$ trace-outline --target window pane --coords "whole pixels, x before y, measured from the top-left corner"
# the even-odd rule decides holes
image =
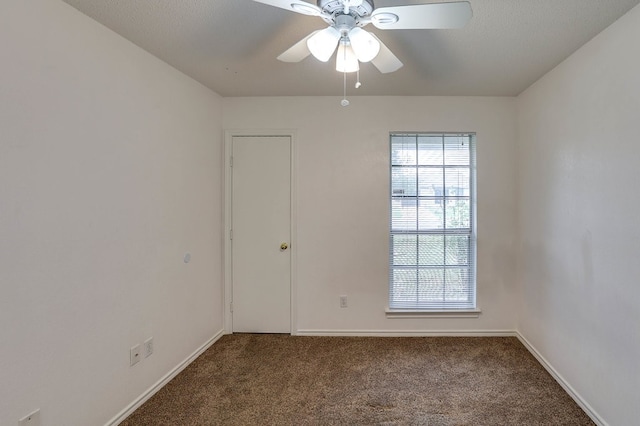
[[[463,135],[459,136],[446,136],[444,139],[444,164],[449,165],[470,165],[470,148],[469,150],[470,138],[468,135]]]
[[[433,136],[435,135],[430,135],[426,136],[418,136],[418,165],[443,165],[443,140],[441,135]]]
[[[416,149],[416,135],[404,135],[402,136],[393,136],[392,139],[391,157],[392,165],[415,165],[417,160]]]
[[[459,302],[469,300],[471,293],[469,285],[469,270],[465,268],[466,269],[445,269],[445,300]]]
[[[444,301],[444,269],[420,269],[418,275],[419,278],[418,291],[419,302],[427,303],[440,302]]]
[[[418,257],[419,265],[424,266],[440,266],[444,265],[444,237],[441,235],[419,235],[419,250]]]
[[[391,292],[392,302],[400,303],[405,302],[415,302],[417,299],[417,269],[395,269],[393,272],[393,280]]]
[[[411,196],[415,197],[417,194],[417,171],[415,167],[394,167],[392,170],[392,196]]]
[[[465,229],[470,228],[470,204],[469,200],[450,200],[452,199],[446,201],[446,228],[451,229]]]
[[[424,230],[443,229],[444,226],[443,217],[444,219],[442,201],[440,200],[418,200],[418,230]]]
[[[414,234],[414,235],[392,235],[393,255],[393,265],[396,266],[417,265],[417,256],[418,250],[417,246],[418,240],[418,236]]]
[[[420,168],[418,171],[418,176],[419,196],[434,196],[443,197],[443,185],[444,183],[443,168]]]
[[[449,168],[445,169],[445,180],[446,196],[469,196],[470,180],[470,173],[469,168],[459,168]]]
[[[455,235],[455,236],[446,236],[446,265],[460,265],[465,266],[469,264],[470,237],[462,235],[462,236]]]
[[[417,201],[415,198],[411,199],[392,199],[392,209],[391,213],[392,227],[392,231],[417,231]]]

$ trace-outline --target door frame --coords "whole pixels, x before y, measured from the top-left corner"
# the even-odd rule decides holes
[[[223,292],[224,334],[232,334],[232,326],[233,318],[232,313],[233,289],[231,237],[232,205],[232,168],[231,164],[232,142],[234,137],[289,137],[291,142],[290,149],[290,210],[290,287],[290,325],[291,335],[297,335],[297,231],[297,164],[296,131],[292,129],[270,129],[266,130],[225,130],[223,159],[225,163],[224,172],[224,236],[224,283]]]

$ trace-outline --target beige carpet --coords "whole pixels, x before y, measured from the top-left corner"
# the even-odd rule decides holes
[[[428,337],[393,338],[357,337],[298,337],[283,335],[236,334],[223,337],[126,420],[122,426],[145,425],[434,425],[593,425],[589,418],[531,355],[515,337]]]

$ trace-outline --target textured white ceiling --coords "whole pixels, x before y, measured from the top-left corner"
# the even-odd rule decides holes
[[[461,30],[379,30],[370,25],[367,30],[374,32],[406,66],[393,73],[382,74],[370,64],[361,64],[362,88],[353,89],[354,76],[350,75],[349,95],[425,95],[510,96],[518,94],[637,4],[640,0],[470,0],[474,14],[471,22]],[[326,26],[320,18],[306,16],[247,0],[63,0],[69,4],[223,96],[296,96],[305,95],[338,96],[342,94],[342,74],[335,72],[333,60],[323,64],[310,56],[300,63],[281,63],[276,57],[310,32]],[[433,2],[425,0],[375,0],[376,7]]]

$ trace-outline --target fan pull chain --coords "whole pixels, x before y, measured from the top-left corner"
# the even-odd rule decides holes
[[[348,106],[350,103],[346,98],[346,72],[347,71],[343,72],[343,100],[341,101],[341,105],[344,107]]]
[[[347,78],[346,65],[343,72],[343,99],[340,104],[344,107],[348,106],[350,103],[346,98],[346,82]],[[346,63],[346,49],[344,49],[344,59],[345,65]]]

